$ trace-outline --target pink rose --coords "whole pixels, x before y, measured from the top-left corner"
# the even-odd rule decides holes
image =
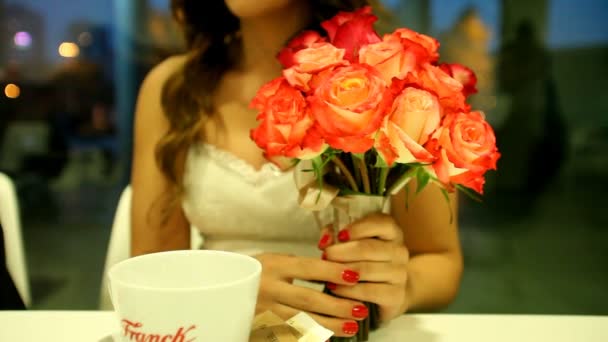
[[[427,143],[432,133],[439,127],[442,114],[442,109],[436,96],[427,91],[407,86],[395,100],[389,114],[385,119],[376,141],[376,150],[390,167],[394,162],[405,164],[418,162],[423,163],[430,163],[436,158],[422,146]]]
[[[439,66],[444,71],[449,75],[461,83],[463,87],[463,92],[465,96],[468,96],[477,93],[476,85],[477,83],[477,78],[474,72],[469,68],[459,64],[450,64],[444,63]]]
[[[317,31],[308,30],[304,31],[294,38],[278,53],[277,58],[283,66],[285,68],[289,68],[295,64],[294,57],[295,53],[303,49],[311,47],[316,43],[325,42],[326,38],[321,36]]]
[[[278,156],[282,156],[303,159],[311,158],[323,152],[325,145],[319,133],[314,130],[313,126],[314,122],[307,103],[301,92],[290,86],[284,78],[280,77],[264,85],[260,89],[250,105],[253,108],[259,110],[257,120],[262,122],[257,128],[251,131],[251,137],[259,147],[265,151],[265,156],[270,159]]]
[[[366,6],[354,12],[340,12],[330,20],[325,21],[320,25],[327,31],[331,43],[336,47],[346,49],[345,58],[352,62],[356,62],[358,58],[358,54],[361,47],[371,43],[382,41],[375,31],[373,25],[378,18],[372,14],[372,10],[370,6]]]
[[[346,152],[361,153],[365,152],[373,146],[374,140],[373,134],[377,131],[381,124],[387,109],[391,102],[391,96],[386,84],[381,75],[373,68],[364,64],[357,64],[348,66],[339,67],[325,74],[323,78],[317,80],[318,86],[313,95],[308,98],[311,106],[312,113],[323,137],[331,147],[342,150]]]
[[[487,170],[496,169],[496,163],[500,156],[496,146],[496,141],[493,129],[485,120],[482,113],[478,112],[451,114],[446,116],[441,127],[433,136],[427,147],[437,158],[433,168],[439,180],[446,185],[459,184],[469,187],[481,194],[484,182],[483,175]]]
[[[339,49],[328,43],[316,43],[309,47],[300,50],[293,55],[294,65],[283,71],[283,75],[291,85],[305,91],[310,91],[309,83],[314,74],[334,66],[347,64],[348,62],[343,59],[345,53],[344,49]]]

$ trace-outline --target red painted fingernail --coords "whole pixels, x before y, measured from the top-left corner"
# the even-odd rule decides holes
[[[350,240],[350,236],[349,231],[345,229],[346,230],[341,230],[338,234],[338,240],[342,242],[346,242]]]
[[[318,243],[318,248],[321,249],[325,248],[329,242],[330,236],[329,234],[324,234],[321,238]]]
[[[358,332],[359,326],[357,322],[345,322],[343,325],[342,330],[345,334],[352,335],[356,334]]]
[[[327,253],[324,251],[321,256],[322,261],[323,260],[327,260]]]
[[[358,282],[360,277],[358,272],[357,272],[350,270],[346,270],[342,272],[342,278],[347,282],[352,283],[356,283]]]
[[[363,305],[356,305],[352,310],[352,316],[358,318],[363,318],[367,317],[369,313],[367,307]]]
[[[329,282],[327,282],[326,285],[327,288],[332,291],[335,291],[337,287],[337,284]]]

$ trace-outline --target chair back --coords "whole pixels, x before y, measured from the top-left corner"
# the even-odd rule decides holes
[[[24,249],[19,212],[19,206],[14,184],[12,180],[6,175],[0,172],[0,222],[3,227],[7,268],[26,307],[30,307],[31,303],[31,297],[27,266]]]
[[[109,270],[113,265],[130,257],[131,234],[130,230],[131,224],[131,211],[132,191],[131,186],[127,186],[123,191],[120,197],[115,214],[107,252],[101,286],[100,307],[101,310],[113,310],[113,306],[108,291],[108,279],[107,274]],[[191,227],[190,231],[191,235],[191,249],[199,249],[202,243],[202,238],[197,228]]]

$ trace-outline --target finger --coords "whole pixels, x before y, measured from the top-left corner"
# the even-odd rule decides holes
[[[355,335],[358,329],[358,324],[356,321],[343,319],[316,314],[317,313],[305,312],[318,323],[324,327],[334,332],[335,336],[342,337],[347,337]],[[273,306],[272,311],[284,320],[286,320],[300,313],[301,311],[286,305],[277,303]]]
[[[355,263],[349,263],[348,267],[358,271],[360,275],[360,282],[364,282],[387,283],[395,285],[404,285],[407,281],[407,270],[405,264],[397,264],[382,262],[357,262]]]
[[[342,242],[357,240],[368,238],[376,238],[387,241],[403,242],[403,231],[395,221],[392,216],[386,214],[374,213],[354,222],[338,233],[338,239]]]
[[[405,292],[403,286],[397,286],[386,283],[361,283],[357,285],[349,287],[337,285],[332,287],[331,292],[339,296],[365,302],[375,303],[381,306],[392,306],[399,305],[404,302]]]
[[[282,289],[275,294],[275,300],[282,304],[304,311],[311,312],[327,316],[355,320],[361,320],[367,317],[368,313],[364,304],[360,302],[348,299],[340,298],[333,296],[312,289],[291,285],[280,288]]]
[[[408,263],[409,257],[409,253],[407,249],[403,244],[385,241],[372,238],[352,241],[338,244],[328,247],[325,251],[325,255],[327,260],[344,263],[345,262],[360,262],[365,261],[388,262],[402,264]]]
[[[272,272],[274,272],[284,279],[297,279],[315,281],[331,282],[344,285],[353,285],[357,283],[360,277],[358,272],[350,269],[341,263],[331,262],[314,258],[296,257],[279,255],[264,264]]]
[[[330,224],[321,229],[321,233],[320,238],[318,242],[318,248],[323,251],[326,247],[331,246],[334,242],[333,236],[334,236],[333,230],[333,226]]]

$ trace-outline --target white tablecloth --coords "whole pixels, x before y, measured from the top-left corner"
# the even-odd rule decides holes
[[[433,314],[431,315],[406,315],[396,319],[372,335],[371,342],[544,342],[608,342],[608,316],[537,316],[515,315],[451,315]],[[120,327],[113,312],[91,311],[32,311],[26,312],[0,311],[0,341],[5,342],[93,342],[108,341],[107,337],[117,333]]]

